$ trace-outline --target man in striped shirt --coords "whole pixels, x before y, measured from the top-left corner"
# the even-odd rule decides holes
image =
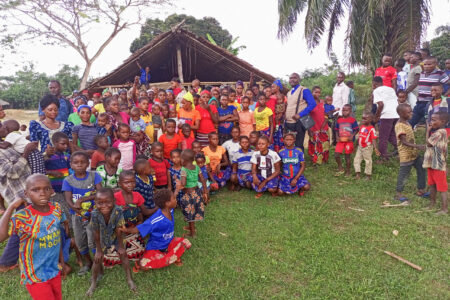
[[[431,87],[434,83],[438,83],[445,84],[449,81],[449,78],[445,72],[436,68],[437,66],[437,59],[431,56],[426,58],[423,62],[423,71],[420,75],[418,86],[418,100],[415,107],[414,106],[413,115],[410,121],[411,126],[414,127],[421,119],[425,117],[426,111],[426,107],[429,102],[433,100],[431,93]]]

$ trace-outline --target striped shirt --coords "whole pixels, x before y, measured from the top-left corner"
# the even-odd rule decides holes
[[[445,72],[441,70],[437,69],[435,69],[435,70],[428,74],[424,72],[421,72],[420,77],[418,84],[418,102],[428,102],[432,100],[434,99],[431,95],[431,86],[435,83],[439,83],[444,84],[448,82],[449,78]]]
[[[251,171],[252,167],[252,163],[250,161],[252,156],[254,152],[253,150],[249,149],[247,153],[244,153],[241,148],[238,151],[234,153],[232,163],[236,163],[238,166],[238,172],[247,172]]]
[[[69,153],[65,152],[59,152],[52,155],[49,159],[45,160],[45,169],[48,171],[56,171],[61,173],[63,177],[56,177],[49,175],[47,176],[50,180],[53,190],[57,193],[63,192],[61,190],[64,178],[69,177],[70,161],[70,157]]]
[[[283,165],[283,175],[289,178],[293,178],[297,175],[301,168],[301,163],[304,162],[304,157],[303,152],[300,148],[296,147],[292,148],[294,149],[283,148],[279,153],[279,157],[280,155]]]
[[[271,176],[275,171],[275,164],[281,160],[278,154],[275,152],[269,149],[267,154],[266,155],[262,155],[259,151],[254,152],[252,156],[250,161],[252,164],[256,164],[257,168],[257,173],[266,179],[267,178]]]

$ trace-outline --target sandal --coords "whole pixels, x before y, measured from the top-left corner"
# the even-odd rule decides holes
[[[343,176],[341,175],[345,174],[345,173],[344,169],[343,171],[337,171],[335,174],[336,177]]]
[[[419,192],[415,194],[418,196],[424,198],[429,198],[430,196],[430,192],[419,193]]]
[[[394,200],[399,201],[402,203],[410,201],[409,200],[407,197],[403,196],[399,198],[395,197],[394,196]]]
[[[255,195],[255,199],[259,199],[263,194],[264,193],[258,193]]]

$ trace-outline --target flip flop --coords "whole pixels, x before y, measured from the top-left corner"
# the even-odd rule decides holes
[[[139,267],[137,262],[135,262],[135,264],[132,269],[133,273],[139,273],[140,268]]]
[[[429,198],[430,196],[430,192],[426,192],[422,194],[417,194],[417,196],[424,198]]]
[[[263,194],[264,193],[258,193],[255,195],[255,199],[259,199]]]
[[[403,197],[398,198],[394,197],[394,200],[398,201],[402,202],[400,203],[406,202],[410,200],[408,198],[403,196]]]

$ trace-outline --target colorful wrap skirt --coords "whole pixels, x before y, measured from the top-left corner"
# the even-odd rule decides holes
[[[281,174],[279,184],[279,189],[285,193],[288,194],[292,194],[297,192],[303,187],[309,183],[305,177],[304,175],[301,175],[297,181],[297,184],[294,186],[290,185],[293,178],[289,178]]]
[[[283,127],[282,125],[278,125],[273,135],[273,150],[277,152],[281,150],[284,146],[283,137]]]
[[[206,133],[201,133],[197,132],[196,137],[197,141],[200,143],[202,148],[207,147],[209,144],[209,140],[208,135],[210,134]]]
[[[197,187],[195,190],[188,192],[182,191],[179,193],[183,195],[181,197],[180,206],[182,211],[186,222],[191,222],[200,221],[204,219],[204,203],[201,192]]]
[[[238,182],[241,187],[247,187],[247,183],[249,182],[251,184],[253,180],[251,171],[240,171],[238,170],[237,174]]]
[[[136,261],[140,259],[144,253],[145,249],[145,243],[143,239],[140,234],[129,234],[123,239],[127,256],[129,260]],[[107,248],[104,252],[103,265],[106,267],[113,267],[113,266],[121,263],[120,257],[117,251],[117,245],[112,245],[111,247]]]
[[[327,162],[329,158],[329,153],[330,145],[329,138],[327,132],[322,132],[318,131],[314,132],[312,137],[309,137],[308,148],[308,154],[312,159],[313,163],[321,164]]]
[[[269,189],[273,189],[278,187],[278,183],[279,181],[278,177],[276,177],[271,180],[267,182],[265,186],[264,186],[260,189],[257,187],[260,185],[255,185],[253,182],[252,185],[253,189],[257,192],[261,193],[266,191]],[[257,174],[257,177],[260,181],[261,182],[265,180],[260,174]]]
[[[220,187],[224,187],[230,179],[231,177],[232,169],[229,165],[226,169],[219,171],[221,172],[217,175],[213,175],[214,180],[216,180],[219,186]]]
[[[165,251],[157,250],[146,250],[143,255],[142,259],[138,262],[141,269],[145,270],[161,268],[168,266],[174,263],[179,260],[186,250],[191,247],[190,241],[184,238],[174,237]]]

